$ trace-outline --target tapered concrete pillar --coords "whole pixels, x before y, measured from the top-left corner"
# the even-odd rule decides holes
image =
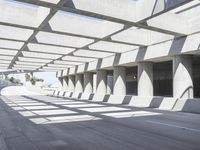
[[[97,85],[97,74],[95,72],[93,75],[93,93],[96,93]]]
[[[107,94],[112,94],[113,92],[113,76],[112,75],[108,75],[107,78]]]
[[[193,88],[192,71],[192,61],[191,56],[187,55],[181,55],[179,56],[174,56],[173,59],[173,96],[176,98],[193,98]]]
[[[58,86],[59,90],[63,90],[63,78],[61,77],[58,78],[59,82],[59,86],[58,84],[59,88]]]
[[[114,71],[113,76],[114,79],[113,92],[114,95],[126,95],[126,68],[124,67],[114,67]]]
[[[70,75],[69,77],[68,75],[68,88],[70,92],[74,92],[75,86],[75,76],[74,75]]]
[[[83,74],[76,74],[75,77],[75,92],[80,93],[84,92],[83,91]]]
[[[68,85],[68,77],[63,77],[63,89],[64,91],[68,91],[69,90]]]
[[[107,92],[107,87],[106,89],[107,83],[107,71],[105,70],[98,70],[97,73],[97,88],[96,93],[99,94],[106,94]]]
[[[153,63],[149,62],[142,62],[138,63],[138,96],[146,97],[147,96],[153,96]]]
[[[93,93],[93,73],[91,72],[87,72],[85,73],[84,74],[84,92],[87,93]]]

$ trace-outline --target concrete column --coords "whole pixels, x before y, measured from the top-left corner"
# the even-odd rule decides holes
[[[75,86],[75,76],[74,75],[70,75],[69,77],[68,75],[68,84],[69,90],[70,92],[74,92]]]
[[[95,72],[93,75],[93,93],[96,93],[97,85],[97,74]]]
[[[107,92],[107,87],[106,89],[107,83],[107,71],[105,70],[98,70],[97,73],[97,88],[96,93],[99,94],[106,94]]]
[[[85,73],[84,74],[84,92],[87,93],[93,93],[93,73],[91,72],[87,72]]]
[[[153,63],[149,62],[142,62],[138,63],[138,96],[146,97],[147,96],[153,96]]]
[[[84,92],[83,91],[83,74],[76,74],[75,77],[75,92],[80,93]]]
[[[126,68],[124,67],[114,67],[114,71],[113,75],[114,79],[113,94],[116,95],[126,95]]]
[[[192,61],[191,56],[187,55],[181,55],[179,56],[174,56],[173,59],[173,96],[176,98],[193,98],[193,88],[192,71]]]
[[[113,92],[113,76],[112,75],[108,75],[107,78],[107,94],[112,94]]]
[[[69,90],[68,85],[68,77],[63,77],[63,89],[64,91],[68,91]]]
[[[63,78],[61,77],[58,78],[59,82],[59,90],[63,90]]]

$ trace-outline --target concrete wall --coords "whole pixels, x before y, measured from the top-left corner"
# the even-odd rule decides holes
[[[192,113],[199,113],[200,115],[200,99],[176,99],[172,97],[155,97],[157,96],[149,97],[143,97],[128,95],[108,95],[110,94],[102,95],[98,94],[80,93],[65,92],[59,91],[55,91],[53,96],[56,96],[69,98],[73,98],[81,100],[87,100],[97,102],[105,102],[111,104],[121,104],[136,107],[155,108],[157,109],[175,111],[180,111]]]
[[[88,63],[88,67],[85,71],[85,67],[82,66],[84,65],[79,65],[75,67],[71,67],[69,70],[67,75],[72,75],[78,73],[82,73],[86,71],[95,71],[98,69],[101,69],[112,68],[114,63],[117,67],[117,65],[124,65],[133,64],[142,61],[152,61],[165,60],[165,59],[175,55],[186,54],[193,54],[200,53],[200,49],[199,45],[200,41],[200,33],[196,33],[196,34],[189,35],[189,36],[176,39],[167,41],[157,44],[146,47],[148,48],[138,49],[134,49],[134,50],[122,53],[120,57],[116,56],[112,56],[108,57],[102,59],[102,61],[98,60],[94,61]],[[64,76],[60,71],[57,75],[57,77],[66,76],[66,73]]]
[[[173,110],[178,111],[188,112],[195,113],[199,113],[200,115],[200,99],[179,99],[174,106]]]

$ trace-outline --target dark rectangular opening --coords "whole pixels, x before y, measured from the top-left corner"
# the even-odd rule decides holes
[[[137,83],[137,67],[127,67],[126,70],[126,94],[129,95],[137,95],[137,86],[138,88]]]
[[[154,92],[154,96],[161,96],[172,97],[173,95],[173,74],[172,61],[167,61],[165,62],[154,63],[153,66],[153,78]]]
[[[200,56],[193,56],[192,60],[193,66],[193,78],[194,92],[194,97],[196,98],[200,98]]]

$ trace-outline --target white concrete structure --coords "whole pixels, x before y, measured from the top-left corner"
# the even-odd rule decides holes
[[[192,63],[191,56],[185,55],[182,55],[178,56],[174,56],[173,61],[173,93],[175,98],[192,98],[194,97],[193,88],[192,71]]]
[[[93,93],[93,73],[91,72],[86,72],[88,73],[84,73],[84,92],[87,93]]]
[[[83,74],[76,74],[75,77],[75,92],[80,93],[84,92],[83,91]]]
[[[71,75],[72,76],[68,76],[68,85],[69,87],[68,86],[69,91],[74,92],[75,88],[75,76]]]
[[[58,86],[59,90],[63,90],[64,86],[63,88],[63,84],[64,80],[63,82],[64,79],[62,78],[58,78],[59,82],[59,86],[58,84],[59,88]],[[30,82],[29,84],[31,85]]]
[[[95,74],[93,74],[93,93],[96,93],[97,85],[97,75]]]
[[[106,70],[98,70],[97,73],[97,86],[96,93],[99,94],[107,94],[107,74]]]
[[[23,86],[7,87],[1,91],[0,102],[0,128],[0,150],[4,136],[9,149],[71,149],[78,149],[141,150],[156,150],[163,149],[168,150],[172,149],[199,150],[200,144],[200,60],[200,0],[0,0],[0,74],[7,74],[15,72],[39,72],[54,71],[59,81],[59,89],[49,88],[48,95],[38,95],[33,92],[28,92]],[[183,112],[167,112],[166,110]],[[3,82],[2,87],[7,86]],[[16,94],[11,97],[11,93]]]
[[[114,67],[114,74],[113,72],[114,80],[114,84],[113,88],[114,86],[113,93],[115,95],[126,95],[126,71],[125,67]]]
[[[143,96],[141,97],[149,96],[153,96],[153,64],[150,62],[141,62],[139,63],[138,64],[138,96]]]
[[[68,81],[68,77],[63,77],[63,89],[64,91],[68,91],[69,90]]]
[[[107,87],[106,92],[107,90],[106,94],[112,94],[113,92],[113,76],[107,75],[107,85],[106,89]]]

